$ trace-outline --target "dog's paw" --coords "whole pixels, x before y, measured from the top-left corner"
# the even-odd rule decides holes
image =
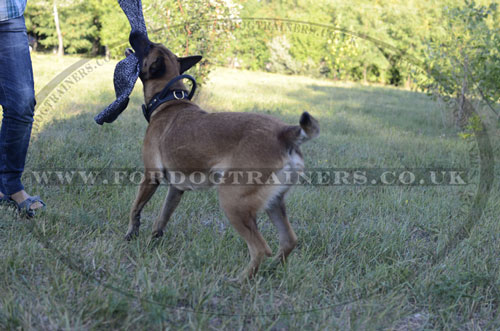
[[[135,228],[134,229],[130,231],[125,235],[124,239],[127,241],[131,241],[131,240],[136,238],[139,234],[139,229]]]
[[[160,238],[164,235],[163,230],[155,230],[154,232],[153,230],[152,237],[153,239]]]

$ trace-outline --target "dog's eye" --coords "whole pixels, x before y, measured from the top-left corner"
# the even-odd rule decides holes
[[[151,65],[149,70],[150,74],[150,78],[156,78],[161,76],[165,73],[166,69],[164,61],[164,58],[161,56],[159,56]]]

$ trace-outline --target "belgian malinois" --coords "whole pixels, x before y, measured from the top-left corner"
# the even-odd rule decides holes
[[[217,113],[208,113],[190,100],[176,97],[163,103],[152,112],[143,145],[143,155],[146,177],[140,186],[131,210],[129,226],[126,236],[127,241],[138,234],[142,209],[154,194],[163,178],[171,183],[161,212],[153,226],[153,237],[161,237],[169,219],[178,205],[184,192],[204,186],[186,182],[173,183],[169,179],[170,169],[182,173],[187,178],[195,171],[209,174],[216,169],[226,176],[225,169],[253,169],[262,170],[261,183],[270,177],[270,170],[279,177],[288,169],[302,170],[305,165],[298,145],[319,135],[319,123],[307,112],[303,113],[297,126],[287,125],[273,117],[260,114],[227,112]],[[251,260],[238,279],[253,278],[264,256],[271,256],[272,252],[257,227],[256,216],[259,211],[265,210],[279,232],[280,248],[275,258],[275,262],[284,262],[297,243],[297,238],[290,224],[286,214],[284,197],[291,185],[257,185],[216,185],[220,204],[231,224],[247,243]],[[145,103],[149,104],[168,83],[201,60],[201,56],[178,57],[161,44],[153,43],[141,35],[130,36],[131,43],[140,61],[140,78],[143,84]],[[171,86],[171,90],[184,91],[187,87],[179,80]]]

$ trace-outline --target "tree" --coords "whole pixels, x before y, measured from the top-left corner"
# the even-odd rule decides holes
[[[36,36],[42,46],[48,49],[60,46],[61,41],[65,52],[72,54],[79,53],[91,53],[98,33],[98,28],[95,22],[95,12],[88,1],[80,0],[57,0],[57,5],[55,0],[50,1],[46,0],[30,0],[25,13],[27,28],[29,33]],[[59,30],[56,25],[60,26]]]
[[[473,113],[472,102],[477,102],[485,101],[492,111],[496,112],[494,105],[500,100],[500,90],[497,85],[500,80],[500,28],[498,18],[497,6],[494,2],[488,5],[478,5],[473,1],[465,1],[464,5],[443,9],[444,24],[440,26],[440,31],[427,40],[427,48],[425,60],[428,71],[428,75],[420,84],[440,97],[448,100],[454,111],[454,116],[456,124],[463,128],[467,126]]]
[[[98,29],[97,40],[98,44],[104,47],[105,56],[118,58],[123,57],[124,50],[128,45],[128,40],[130,32],[130,25],[125,15],[119,6],[118,1],[116,0],[90,0],[89,5],[94,11],[96,19],[95,20],[95,24]]]
[[[149,32],[154,41],[163,43],[177,55],[182,56],[198,54],[203,56],[203,60],[193,69],[198,80],[202,85],[213,65],[217,62],[218,55],[224,54],[233,37],[233,19],[238,19],[240,6],[236,4],[231,0],[181,0],[144,0],[144,13]]]
[[[58,56],[63,56],[64,54],[63,38],[62,35],[59,22],[59,17],[57,7],[56,0],[53,1],[53,6],[54,24],[55,24],[58,41],[58,53],[57,51]]]

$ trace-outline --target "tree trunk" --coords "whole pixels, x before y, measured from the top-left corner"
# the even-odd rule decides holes
[[[58,13],[57,8],[56,1],[54,0],[53,5],[54,23],[55,21],[56,30],[58,38],[58,53],[57,51],[58,56],[63,56],[64,54],[63,39],[60,27]]]
[[[461,89],[457,93],[457,106],[455,110],[455,119],[456,123],[462,130],[466,128],[469,124],[469,120],[474,114],[474,108],[471,102],[467,97],[469,89],[468,75],[469,71],[469,65],[467,56],[462,53],[464,58],[463,63],[463,68],[464,76],[463,76]]]
[[[407,76],[407,78],[405,84],[405,88],[410,89],[411,87],[411,77],[409,73]]]
[[[471,118],[474,114],[474,108],[472,104],[467,98],[464,94],[460,94],[458,98],[458,105],[454,115],[456,124],[461,130],[465,130],[469,124],[470,117]]]
[[[457,92],[457,106],[454,114],[456,125],[462,129],[462,130],[466,128],[469,123],[469,119],[473,116],[474,112],[473,111],[473,107],[471,103],[467,98],[468,86],[468,82],[467,75],[464,75],[461,90]]]
[[[99,41],[97,38],[93,40],[92,44],[91,55],[92,57],[96,57],[99,53]]]

